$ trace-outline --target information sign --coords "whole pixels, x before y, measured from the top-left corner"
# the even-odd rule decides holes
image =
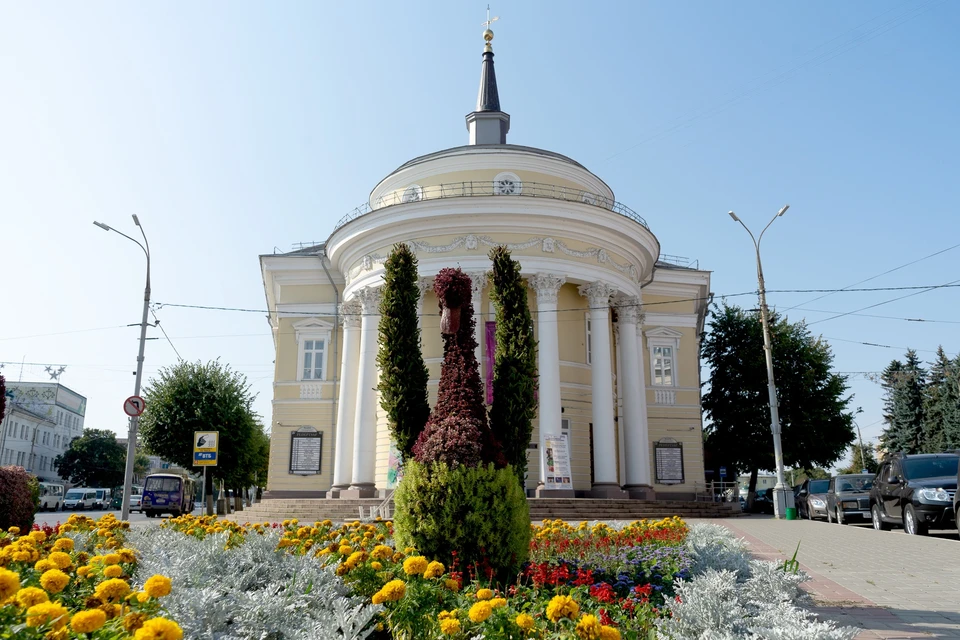
[[[301,427],[291,433],[290,462],[290,473],[297,475],[314,475],[320,473],[323,434],[312,427]]]
[[[680,484],[684,483],[683,451],[682,442],[659,441],[654,444],[656,480],[656,484]]]
[[[544,489],[557,489],[572,490],[572,476],[571,472],[568,440],[566,434],[544,435],[544,454],[546,458],[546,475],[544,485]]]
[[[194,440],[193,466],[217,466],[218,458],[219,431],[195,431]]]

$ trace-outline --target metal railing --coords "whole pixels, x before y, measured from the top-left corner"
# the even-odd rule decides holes
[[[365,203],[344,216],[336,223],[335,230],[353,220],[373,211],[392,206],[437,199],[464,197],[523,197],[544,198],[581,203],[602,208],[632,220],[649,230],[648,225],[642,217],[624,204],[598,194],[575,188],[534,182],[512,183],[489,181],[467,181],[442,184],[422,187],[412,186],[406,189],[379,196],[373,204]]]

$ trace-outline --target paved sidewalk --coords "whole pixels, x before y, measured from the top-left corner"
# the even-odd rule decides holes
[[[722,525],[747,541],[755,557],[779,561],[791,558],[800,543],[798,558],[802,569],[813,579],[803,585],[817,603],[816,612],[823,618],[864,629],[858,637],[863,639],[938,638],[960,639],[960,542],[942,537],[909,536],[896,532],[878,532],[866,527],[833,525],[808,521],[777,521],[767,515],[725,520],[690,520],[690,522],[711,522]]]

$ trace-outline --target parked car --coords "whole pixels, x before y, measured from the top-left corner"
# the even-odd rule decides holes
[[[826,519],[827,514],[826,507],[826,493],[829,487],[829,479],[812,480],[808,478],[800,485],[798,490],[795,495],[795,504],[798,510],[798,517],[812,520],[814,519]]]
[[[870,495],[871,515],[874,528],[878,530],[887,530],[893,525],[898,526],[902,525],[908,534],[927,535],[929,528],[938,529],[955,527],[956,517],[954,507],[960,461],[960,455],[951,453],[931,454],[905,454],[899,453],[885,461],[876,475]]]
[[[67,491],[64,498],[63,507],[64,510],[77,509],[75,510],[94,509],[96,501],[96,490],[91,488],[74,488]]]
[[[143,512],[142,503],[142,495],[135,494],[130,496],[129,511],[132,513],[136,511]]]
[[[773,502],[772,489],[769,488],[765,489],[757,490],[752,507],[752,513],[759,513],[774,514],[774,506]]]
[[[870,491],[873,485],[873,474],[844,474],[831,478],[826,495],[826,513],[828,522],[832,523],[847,524],[852,520],[866,521],[871,518],[870,499]]]

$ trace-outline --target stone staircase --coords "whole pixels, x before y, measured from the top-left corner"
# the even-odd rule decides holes
[[[546,519],[560,519],[573,522],[597,520],[622,520],[659,519],[676,515],[682,518],[717,518],[738,517],[743,515],[737,503],[694,502],[689,501],[604,500],[577,498],[529,498],[531,521],[536,522]],[[385,502],[380,498],[366,499],[274,499],[266,500],[226,517],[239,522],[275,522],[296,518],[303,524],[328,519],[337,522],[360,520],[360,506],[365,516],[374,508]],[[389,513],[393,515],[393,502],[388,500]]]

